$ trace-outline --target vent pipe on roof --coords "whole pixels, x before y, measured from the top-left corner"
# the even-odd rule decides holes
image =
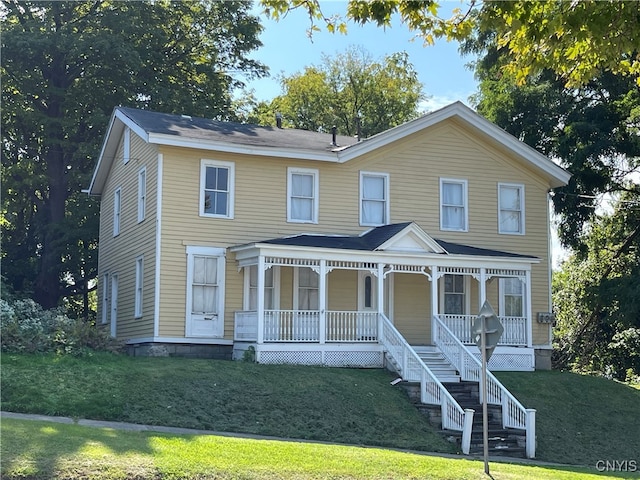
[[[357,116],[353,119],[355,120],[356,132],[356,138],[358,142],[361,140],[361,120],[359,116]]]
[[[332,132],[332,144],[333,146],[337,146],[337,127],[335,126],[333,126],[331,130]]]
[[[277,128],[281,129],[282,127],[282,114],[278,112],[277,112],[275,116],[276,116],[276,124]]]

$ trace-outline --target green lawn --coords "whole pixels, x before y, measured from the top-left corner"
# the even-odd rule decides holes
[[[2,478],[39,480],[64,478],[69,480],[96,479],[263,479],[271,480],[368,479],[402,480],[415,479],[449,480],[485,479],[483,461],[448,458],[382,449],[286,441],[264,440],[204,435],[188,435],[176,436],[146,432],[126,432],[109,429],[24,420],[4,419],[2,423]],[[490,462],[490,471],[494,480],[600,480],[608,478],[632,478],[622,474],[600,474],[582,467],[538,466]]]
[[[181,427],[273,436],[286,439],[316,440],[355,445],[385,447],[455,454],[457,448],[445,440],[408,401],[403,390],[389,384],[394,376],[383,370],[334,369],[315,367],[258,365],[250,363],[170,358],[136,358],[106,354],[83,358],[2,354],[1,408],[8,411]],[[559,372],[497,373],[497,375],[526,406],[537,409],[537,460],[586,466],[595,474],[597,461],[635,461],[640,470],[640,389],[604,379]],[[210,437],[170,438],[161,435],[106,432],[93,434],[68,433],[65,429],[78,426],[48,425],[37,430],[51,433],[51,438],[80,437],[76,443],[53,455],[51,461],[82,462],[86,452],[106,448],[110,453],[105,465],[118,464],[111,456],[118,456],[127,466],[156,469],[172,459],[158,446],[168,441],[177,456],[192,448],[215,449],[208,457],[220,455]],[[3,422],[3,472],[9,454],[15,464],[23,457],[19,446],[5,452],[9,437],[25,438],[24,452],[54,448],[57,442],[31,440],[26,433],[20,433],[19,421]],[[311,474],[301,473],[297,453],[283,462],[294,473],[272,472],[266,478],[331,478],[324,470]],[[218,478],[258,478],[255,467],[243,470],[212,474]],[[372,478],[366,467],[358,467],[357,474],[336,474],[333,478]],[[460,476],[423,478],[479,478],[461,471]],[[119,439],[111,445],[93,436]],[[130,441],[138,444],[130,449],[117,447]],[[528,478],[522,472],[502,478]],[[198,454],[184,464],[199,464]],[[207,472],[222,468],[217,464],[201,470]],[[126,458],[141,454],[140,463]],[[379,478],[410,478],[388,474]],[[356,449],[358,457],[369,450]],[[166,478],[167,470],[163,470],[159,478]],[[35,467],[46,460],[36,460]],[[120,478],[131,478],[130,472]]]

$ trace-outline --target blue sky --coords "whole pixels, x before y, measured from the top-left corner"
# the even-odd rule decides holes
[[[320,65],[323,53],[328,56],[344,53],[349,46],[363,47],[376,61],[390,54],[406,51],[417,72],[425,94],[430,97],[420,109],[430,111],[458,100],[469,104],[468,97],[476,91],[476,84],[472,71],[464,66],[473,59],[459,55],[457,43],[438,39],[435,45],[427,46],[397,20],[391,28],[383,29],[372,24],[362,25],[348,23],[348,34],[331,34],[320,24],[321,31],[314,32],[312,40],[307,37],[307,30],[310,25],[308,17],[299,8],[277,22],[260,15],[265,31],[259,36],[264,46],[251,55],[270,67],[270,77],[248,83],[259,100],[269,100],[282,93],[276,78],[278,74],[290,75],[303,70],[305,66]],[[346,10],[346,1],[325,1],[320,3],[326,16],[335,13],[345,14]],[[460,1],[442,2],[443,10],[450,11],[454,8],[464,6]]]

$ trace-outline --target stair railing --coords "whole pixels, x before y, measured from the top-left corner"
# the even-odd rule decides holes
[[[425,404],[440,405],[441,409],[442,428],[451,430],[462,431],[461,449],[465,455],[469,455],[474,410],[470,409],[463,410],[462,408],[393,325],[386,316],[380,314],[379,338],[387,356],[396,368],[401,377],[406,381],[420,382],[420,401]]]
[[[502,406],[502,422],[503,428],[512,428],[524,430],[526,434],[526,457],[535,458],[535,410],[525,408],[499,381],[491,372],[487,370],[487,403]],[[471,353],[437,315],[433,319],[435,326],[435,343],[447,359],[458,371],[462,380],[478,382],[481,386],[482,365],[481,361]],[[485,393],[480,389],[480,400],[482,400]]]

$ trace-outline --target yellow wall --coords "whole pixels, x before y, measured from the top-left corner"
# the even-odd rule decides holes
[[[359,171],[387,173],[390,177],[390,223],[414,221],[435,238],[463,244],[536,256],[540,258],[540,263],[533,266],[533,312],[549,310],[547,196],[548,186],[532,172],[511,161],[503,150],[480,139],[453,119],[382,148],[374,153],[341,164],[243,155],[163,146],[158,148],[164,159],[162,209],[162,248],[160,316],[160,336],[183,336],[185,326],[186,266],[186,245],[227,247],[300,233],[359,234],[371,227],[359,226]],[[199,217],[200,159],[222,160],[235,163],[235,219]],[[287,166],[319,169],[319,224],[288,223],[286,208]],[[439,227],[439,181],[442,177],[468,180],[469,232],[441,231]],[[525,184],[526,235],[499,235],[497,223],[497,190],[499,181]],[[234,310],[242,308],[242,274],[238,272],[233,256],[229,253],[227,259],[225,338],[232,339]],[[341,309],[351,306],[356,300],[357,275],[335,270],[328,276],[328,286],[331,296],[329,308]],[[401,300],[413,288],[422,287],[416,275],[398,275],[400,284],[396,284],[396,309],[421,310],[425,305],[407,306]],[[282,268],[281,309],[290,308],[292,281],[290,268]],[[539,326],[534,322],[534,343],[547,343],[548,326]],[[109,224],[110,200],[109,189],[103,198],[103,223]],[[115,174],[109,181],[109,188],[124,180]],[[140,250],[140,246],[133,240],[124,250]],[[155,158],[155,150],[147,148],[147,163]],[[148,178],[156,170],[148,168]]]

